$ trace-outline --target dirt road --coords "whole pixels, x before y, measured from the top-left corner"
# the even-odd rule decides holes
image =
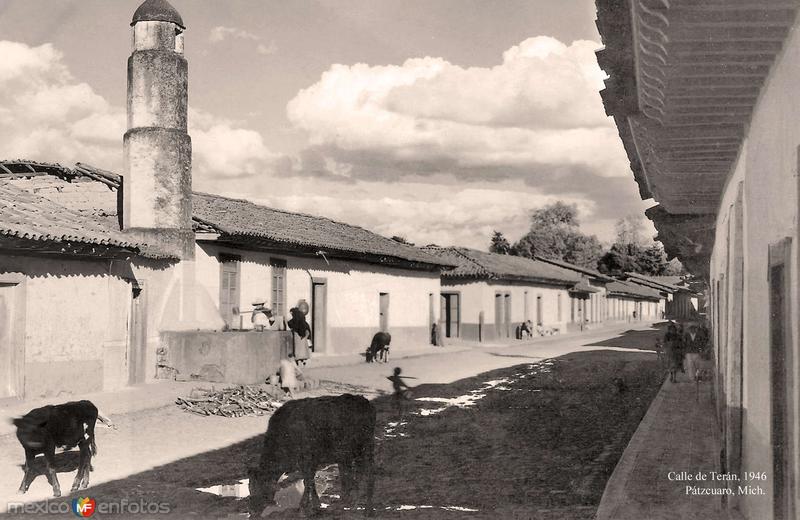
[[[141,411],[115,417],[119,430],[98,429],[97,440],[99,454],[94,463],[95,469],[91,476],[93,486],[122,479],[129,488],[125,494],[130,498],[137,496],[137,488],[152,500],[146,482],[159,482],[160,500],[182,503],[187,500],[208,513],[223,514],[226,508],[219,509],[219,497],[194,491],[194,487],[201,487],[241,478],[242,469],[248,465],[253,442],[265,430],[267,418],[262,417],[230,418],[194,416],[173,407]],[[389,390],[389,382],[385,379],[393,366],[401,366],[406,374],[417,377],[420,384],[447,383],[495,369],[513,366],[575,352],[604,348],[635,349],[652,345],[652,331],[630,331],[621,335],[605,331],[586,335],[542,340],[536,343],[497,348],[476,348],[445,356],[431,355],[403,359],[389,365],[376,364],[314,369],[308,370],[314,377],[359,385],[382,391]],[[10,502],[43,500],[50,496],[50,487],[43,476],[37,477],[28,493],[22,497],[15,494],[21,475],[22,451],[14,436],[0,436],[0,511]],[[75,475],[76,454],[68,453],[60,458],[62,466],[58,476],[63,489],[68,490]],[[89,489],[85,494],[91,496],[107,493],[108,485]],[[213,471],[204,471],[203,466],[211,467]]]

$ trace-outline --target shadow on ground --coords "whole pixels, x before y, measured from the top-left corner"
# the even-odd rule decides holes
[[[663,334],[668,322],[659,322],[651,325],[650,329],[646,330],[629,330],[622,332],[619,336],[605,340],[583,344],[583,346],[602,346],[631,349],[636,350],[646,350],[655,351],[655,343]]]
[[[570,354],[553,360],[533,361],[445,384],[420,385],[413,390],[414,398],[425,397],[433,401],[407,401],[403,416],[398,418],[392,396],[379,396],[372,400],[378,412],[376,463],[377,482],[375,500],[379,518],[536,518],[556,520],[593,518],[607,479],[661,384],[661,374],[654,356],[630,352],[600,350]],[[194,488],[237,483],[259,459],[262,434],[230,446],[189,457],[123,479],[94,486],[80,494],[102,503],[156,503],[169,505],[172,518],[244,518],[248,500],[203,493]],[[603,345],[634,347],[637,338],[650,344],[654,331],[629,331]],[[323,511],[321,518],[363,518],[361,512]],[[338,481],[321,497],[323,502],[335,505],[339,489]],[[478,395],[473,405],[465,407],[442,405]],[[277,513],[268,518],[297,518],[297,510]],[[612,382],[615,377],[625,379],[626,389],[622,392]],[[71,502],[72,496],[51,501]],[[152,449],[158,450],[158,439],[153,439]]]

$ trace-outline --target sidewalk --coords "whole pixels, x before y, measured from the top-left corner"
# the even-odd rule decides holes
[[[49,404],[85,399],[91,400],[106,414],[111,417],[170,406],[177,396],[186,395],[195,387],[222,388],[229,385],[225,383],[214,383],[198,381],[159,381],[148,384],[123,388],[116,391],[104,391],[82,394],[20,400],[16,399],[0,399],[0,436],[14,434],[15,428],[9,419],[23,415],[32,409]],[[507,340],[483,343],[454,340],[441,347],[427,345],[423,347],[392,350],[390,361],[391,367],[399,365],[412,367],[419,373],[418,365],[430,364],[420,359],[432,356],[461,353],[471,357],[466,351],[473,351],[477,356],[486,349],[516,347],[526,350],[531,347],[543,347],[566,340],[582,338],[588,339],[628,329],[632,326],[647,327],[646,323],[629,324],[615,323],[606,327],[580,332],[575,332],[526,340]],[[320,379],[331,379],[386,390],[390,388],[385,378],[387,366],[381,363],[366,365],[361,354],[321,356],[310,359],[305,370],[311,375]],[[457,371],[459,377],[473,375],[471,369]],[[442,380],[438,377],[426,382],[450,382],[455,376]],[[486,366],[487,371],[498,366]],[[359,369],[352,369],[364,365]]]
[[[607,484],[595,520],[625,520],[696,519],[709,520],[722,519],[721,497],[714,495],[693,495],[686,486],[696,486],[713,490],[723,489],[727,484],[723,481],[711,481],[712,473],[718,472],[718,430],[711,392],[711,383],[702,383],[699,388],[684,374],[678,374],[678,383],[665,382],[629,443]],[[699,472],[708,476],[708,480],[700,483],[693,479]],[[692,481],[681,477],[681,472],[692,476]]]

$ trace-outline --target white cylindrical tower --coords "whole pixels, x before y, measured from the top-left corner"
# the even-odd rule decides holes
[[[188,65],[183,53],[183,32],[185,28],[180,14],[165,0],[146,0],[135,12],[132,20],[133,50],[128,60],[127,131],[124,136],[123,229],[155,245],[163,246],[185,258],[191,258],[194,252],[191,225],[191,140],[187,130],[188,80]]]

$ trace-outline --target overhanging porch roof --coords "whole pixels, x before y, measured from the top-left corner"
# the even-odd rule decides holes
[[[607,114],[614,117],[643,199],[653,198],[660,204],[648,211],[668,254],[679,258],[696,274],[706,276],[713,242],[713,228],[725,183],[735,163],[752,113],[763,85],[796,17],[798,2],[794,0],[597,0],[597,25],[606,48],[597,52],[598,63],[610,75],[601,93]]]

